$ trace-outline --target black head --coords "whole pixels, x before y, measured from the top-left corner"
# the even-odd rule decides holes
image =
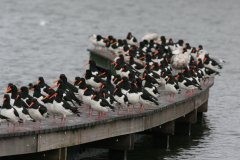
[[[66,78],[65,74],[61,74],[59,78],[64,82],[67,82],[67,76]]]
[[[204,49],[203,48],[202,44],[201,46],[200,44],[197,51]]]
[[[178,43],[178,44],[182,46],[184,42],[183,40],[179,40]]]
[[[173,40],[170,38],[169,40],[169,44],[173,44]]]
[[[10,96],[7,94],[5,94],[3,100],[5,102],[10,102]]]
[[[97,41],[99,41],[103,38],[102,37],[101,35],[97,35]]]
[[[38,85],[34,85],[33,87],[35,91],[39,91],[40,93],[40,86]],[[58,82],[59,84],[59,81]]]
[[[183,48],[182,53],[188,52],[187,51],[187,49],[185,48]]]
[[[24,86],[20,88],[20,91],[25,94],[28,94],[29,90],[26,86]]]
[[[112,35],[109,35],[108,38],[110,41],[114,39]]]
[[[128,81],[128,79],[125,75],[124,77],[122,77],[123,82],[124,81]]]
[[[48,94],[50,97],[55,94],[55,92],[51,90],[48,92]]]
[[[144,45],[148,45],[148,41],[147,40],[143,40]]]
[[[196,53],[196,48],[194,46],[191,52],[193,53]]]
[[[39,81],[41,82],[38,83],[43,82],[44,82],[44,78],[43,77],[39,77]]]

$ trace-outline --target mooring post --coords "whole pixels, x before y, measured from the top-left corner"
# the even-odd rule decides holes
[[[202,105],[198,107],[197,112],[197,123],[202,123],[203,121],[203,112],[207,112],[208,108],[208,101],[207,101],[202,104]]]
[[[85,147],[94,148],[98,148],[109,149],[109,160],[127,160],[127,150],[133,150],[134,148],[134,134],[127,134],[129,135],[125,135],[109,138],[93,142],[87,143],[84,145]]]
[[[192,123],[196,123],[197,121],[197,111],[196,109],[192,111],[184,116],[179,118],[175,120],[175,133],[178,134],[190,135],[191,133],[191,125]]]

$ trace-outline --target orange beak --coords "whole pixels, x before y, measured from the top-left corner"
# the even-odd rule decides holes
[[[160,62],[159,66],[163,65],[161,64]]]
[[[22,92],[20,89],[18,92]]]
[[[82,82],[81,80],[77,85],[81,84]]]
[[[98,87],[99,89],[102,85],[102,82]]]
[[[137,45],[135,46],[137,47],[141,45],[139,44]]]
[[[18,99],[19,98],[19,94],[18,94],[16,99]]]
[[[208,58],[204,58],[204,63],[207,59]]]
[[[117,62],[112,62],[111,65],[115,64]]]
[[[12,90],[10,86],[9,86],[5,93],[3,94],[7,93]]]
[[[114,82],[118,79],[116,77],[113,82]]]
[[[132,58],[131,57],[130,55],[128,59]]]
[[[140,79],[143,80],[145,80],[145,78]]]
[[[52,88],[58,87],[61,85],[59,84],[57,85],[56,85],[48,89],[54,89]]]
[[[159,40],[154,43],[158,43],[162,40]]]
[[[149,65],[145,65],[144,70],[147,66]]]
[[[54,83],[58,82],[60,79],[61,81],[60,77],[59,79],[53,82]]]
[[[145,56],[144,56],[138,59],[143,59],[147,57]]]
[[[152,69],[156,66],[154,64],[150,69]]]
[[[198,48],[197,52],[201,49],[199,48]]]
[[[197,54],[197,57],[199,57],[199,54]]]
[[[97,76],[101,76],[107,73],[105,72],[104,72],[99,75]]]
[[[115,93],[118,89],[117,87],[114,92]]]
[[[85,66],[87,65],[90,64],[89,62],[84,65]]]
[[[185,68],[182,72],[183,74],[185,72]]]
[[[103,93],[104,97],[105,99],[105,93]]]
[[[130,53],[128,52],[124,53],[126,54]],[[130,59],[130,58],[129,57],[129,59]]]
[[[119,64],[116,63],[114,67],[115,67]]]
[[[193,70],[194,75],[195,73],[194,68]]]
[[[179,78],[179,74],[178,76],[174,79],[178,79]]]
[[[117,43],[119,42],[117,41],[113,43],[111,44],[113,45]]]
[[[33,91],[34,89],[33,87],[30,91],[29,89],[29,92]]]
[[[122,72],[125,68],[122,68],[121,71]]]
[[[109,39],[110,38],[105,38],[104,41]]]
[[[138,88],[136,83],[138,82],[136,82],[133,84],[137,87],[135,88]]]
[[[7,99],[5,97],[2,102],[3,102]]]
[[[119,84],[123,82],[124,81],[122,80],[117,83]]]
[[[169,77],[166,82],[168,82],[170,79],[170,77]]]
[[[167,58],[164,59],[168,62]]]
[[[155,55],[159,53],[159,51],[157,51],[153,54]]]
[[[38,84],[42,81],[39,80],[37,84]]]
[[[162,72],[162,77],[164,74],[164,72]]]
[[[130,38],[133,38],[131,37],[133,36],[129,35]]]
[[[199,64],[201,62],[199,61],[196,63]]]
[[[34,103],[33,101],[29,106],[29,109]]]
[[[73,85],[77,80],[74,80],[76,81],[72,82]]]
[[[84,91],[88,90],[88,88],[84,88],[86,89],[82,92],[86,92]]]
[[[42,99],[45,99],[47,98],[51,95],[47,95],[47,96]]]
[[[92,99],[94,99],[96,96],[97,95],[93,95]]]
[[[49,98],[50,99],[56,96],[58,94],[56,93]]]

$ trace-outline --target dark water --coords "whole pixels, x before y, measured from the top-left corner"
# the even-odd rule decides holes
[[[0,101],[2,100],[3,94],[9,82],[15,83],[18,87],[32,83],[36,83],[39,76],[43,76],[48,84],[52,85],[52,82],[57,79],[61,73],[65,73],[71,83],[75,76],[81,76],[87,68],[82,66],[88,61],[89,57],[86,49],[93,46],[88,40],[88,36],[92,34],[100,34],[104,36],[111,34],[118,38],[125,38],[129,30],[140,40],[145,34],[155,32],[161,35],[171,38],[175,41],[181,38],[190,43],[191,46],[203,45],[204,49],[209,51],[210,55],[224,59],[228,62],[221,71],[222,76],[215,79],[215,84],[211,89],[209,103],[209,110],[205,116],[205,123],[194,128],[193,133],[190,137],[186,136],[179,139],[179,137],[171,137],[170,148],[166,150],[155,149],[151,147],[151,138],[146,136],[137,143],[134,151],[129,152],[128,157],[132,160],[161,159],[239,159],[240,155],[239,98],[239,90],[240,68],[239,63],[240,57],[239,53],[240,37],[240,0],[232,0],[228,1],[224,0],[212,1],[205,0],[163,1],[152,0],[146,1],[112,1],[108,0],[98,1],[81,1],[73,0],[69,1],[57,0],[23,0],[19,1],[9,0],[0,0],[0,74],[1,78],[0,85]],[[103,154],[96,157],[91,158],[91,160],[106,159],[107,154]],[[40,23],[43,19],[47,24],[42,26]]]

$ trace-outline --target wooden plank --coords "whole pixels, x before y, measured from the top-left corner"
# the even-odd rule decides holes
[[[0,139],[0,155],[3,156],[13,155],[20,154],[32,153],[37,151],[37,136],[35,135],[29,135],[31,136],[15,137],[3,139]]]

